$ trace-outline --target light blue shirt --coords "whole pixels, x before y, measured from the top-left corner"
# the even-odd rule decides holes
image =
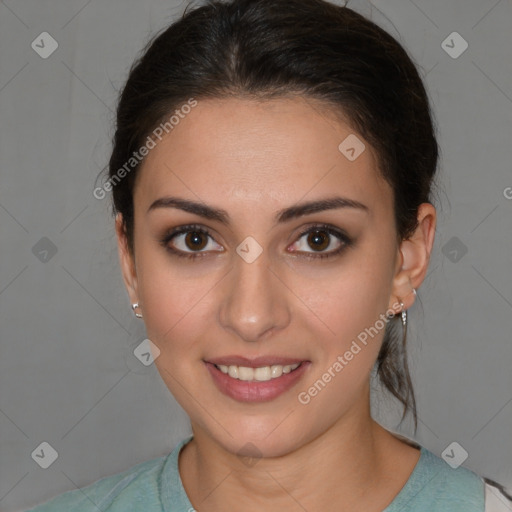
[[[179,442],[170,454],[137,465],[125,472],[101,479],[84,488],[67,492],[28,512],[130,512],[194,512],[183,486],[178,469],[178,456],[181,449],[193,436]],[[420,457],[409,479],[394,500],[383,512],[484,512],[484,481],[470,470],[460,467],[453,469],[441,459],[421,446]]]

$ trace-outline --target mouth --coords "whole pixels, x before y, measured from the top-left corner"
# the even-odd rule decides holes
[[[263,402],[273,400],[295,386],[310,366],[311,362],[303,360],[281,360],[278,365],[275,358],[272,362],[277,364],[263,364],[268,361],[248,360],[240,361],[244,364],[234,364],[235,359],[239,362],[240,358],[227,358],[222,360],[204,362],[216,386],[222,393],[239,402]]]

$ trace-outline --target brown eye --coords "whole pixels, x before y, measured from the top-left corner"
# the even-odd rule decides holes
[[[191,231],[186,234],[184,241],[188,249],[195,250],[201,250],[207,245],[208,241],[208,236],[201,232],[197,232]]]
[[[311,248],[317,251],[322,251],[326,249],[329,245],[330,241],[330,235],[325,231],[320,230],[316,230],[310,232],[307,238],[307,242]]]

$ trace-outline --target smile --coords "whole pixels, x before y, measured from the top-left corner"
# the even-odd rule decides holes
[[[217,389],[223,394],[239,402],[266,402],[274,399],[288,391],[297,384],[311,365],[310,361],[295,362],[291,364],[277,364],[253,367],[231,364],[221,364],[205,361],[206,367]]]

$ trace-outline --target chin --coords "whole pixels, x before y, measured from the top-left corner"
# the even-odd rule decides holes
[[[294,451],[307,441],[306,428],[303,421],[300,425],[285,425],[287,420],[283,421],[285,414],[281,417],[259,418],[255,416],[251,418],[245,417],[237,421],[230,420],[229,429],[224,423],[226,430],[218,425],[213,426],[213,430],[209,430],[208,434],[227,451],[241,457],[258,458],[279,457]]]

